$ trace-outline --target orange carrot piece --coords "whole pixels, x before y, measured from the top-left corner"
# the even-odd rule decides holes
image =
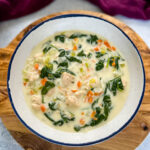
[[[43,113],[44,111],[45,113],[46,109],[45,105],[41,104],[40,108]]]
[[[30,94],[33,95],[34,93],[33,89],[32,91],[31,89]]]
[[[79,88],[83,85],[82,84],[79,80],[77,83],[78,88]]]
[[[77,90],[72,90],[73,93],[77,92]]]
[[[88,91],[87,96],[90,97],[88,96],[93,96],[94,95],[92,91],[90,91],[92,90]]]
[[[45,79],[44,77],[41,81],[41,84],[44,86],[47,81],[46,77]]]
[[[99,96],[103,93],[101,92],[96,92],[95,91],[94,96]]]
[[[84,115],[84,112],[81,112],[81,115]]]
[[[99,48],[97,47],[94,48],[95,51],[99,51]]]
[[[82,125],[86,124],[85,123],[84,119],[80,119],[80,124]]]
[[[75,45],[74,44],[73,50],[76,51],[77,50],[77,46]]]
[[[116,65],[114,61],[112,64],[112,66],[115,66]]]
[[[117,49],[113,46],[112,45],[112,50],[115,51]]]
[[[25,87],[27,84],[27,82],[22,83],[24,84]]]
[[[91,118],[94,118],[96,113],[96,111],[93,111],[91,114]]]
[[[104,41],[104,45],[111,50],[111,47],[108,41]]]
[[[36,63],[34,66],[34,67],[37,71],[39,68],[39,64]]]
[[[88,102],[91,103],[93,102],[93,97],[91,95],[88,99]]]
[[[99,38],[98,43],[101,43],[103,41],[100,39]]]

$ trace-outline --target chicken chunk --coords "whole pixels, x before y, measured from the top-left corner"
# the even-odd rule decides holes
[[[50,89],[46,95],[50,97],[51,96],[55,93],[55,88],[51,88],[53,89]]]
[[[74,83],[75,79],[76,78],[72,75],[66,72],[65,71],[62,75],[61,80],[62,78],[62,83],[64,86],[68,86]]]
[[[75,106],[75,107],[79,106],[79,102],[76,97],[72,96],[68,96],[66,99],[66,104],[69,106]]]
[[[40,108],[41,103],[42,104],[41,102],[42,100],[40,95],[33,95],[31,98],[32,103],[32,107],[37,110],[41,109]]]

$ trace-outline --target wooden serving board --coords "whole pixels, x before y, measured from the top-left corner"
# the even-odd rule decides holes
[[[78,149],[85,150],[93,150],[97,149],[106,150],[130,150],[134,149],[142,142],[149,132],[150,126],[150,50],[144,42],[133,30],[123,23],[116,19],[105,14],[93,12],[85,11],[67,11],[53,14],[42,18],[38,20],[31,24],[27,27],[15,37],[13,41],[5,48],[0,48],[0,116],[5,126],[11,134],[22,147],[27,150],[55,150],[59,149],[64,150],[74,150]],[[29,31],[36,25],[43,21],[56,16],[66,14],[71,14],[69,13],[80,14],[86,14],[96,16],[107,20],[113,23],[123,30],[132,40],[140,52],[141,55],[144,62],[145,69],[146,73],[146,88],[144,98],[140,109],[135,117],[129,125],[122,131],[118,134],[112,138],[102,143],[97,144],[92,146],[75,148],[62,146],[50,143],[38,137],[32,133],[19,121],[14,112],[12,108],[8,97],[6,81],[8,65],[13,52],[20,41],[28,31]]]

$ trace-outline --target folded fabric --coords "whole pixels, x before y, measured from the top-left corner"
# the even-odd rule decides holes
[[[104,12],[108,14],[113,15],[121,14],[128,17],[140,19],[150,19],[150,0],[88,0],[91,2],[95,4],[101,8]]]
[[[51,2],[52,1],[54,0],[0,0],[0,21],[5,20],[12,19],[10,18],[15,18],[26,15],[27,14],[31,13],[45,6]]]

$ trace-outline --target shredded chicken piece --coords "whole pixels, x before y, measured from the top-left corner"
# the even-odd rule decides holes
[[[75,96],[67,96],[66,99],[66,104],[69,106],[77,106],[75,107],[79,106],[79,102]]]
[[[62,83],[64,86],[68,86],[74,83],[75,79],[76,78],[72,75],[66,72],[65,71],[62,75],[61,80],[62,78]]]
[[[46,95],[50,97],[51,96],[55,93],[55,88],[51,88],[53,89],[50,89]]]
[[[39,95],[32,95],[31,99],[32,103],[32,107],[37,110],[41,109],[40,108],[41,102],[41,96]]]

